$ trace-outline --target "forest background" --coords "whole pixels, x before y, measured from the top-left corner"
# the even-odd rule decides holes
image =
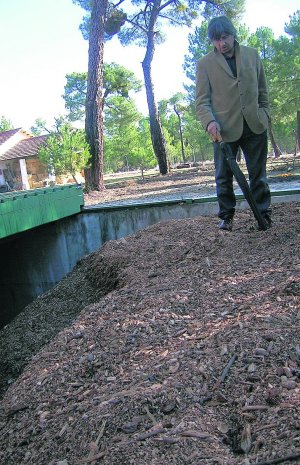
[[[294,152],[299,141],[299,91],[300,69],[299,57],[300,41],[300,10],[291,13],[289,20],[285,26],[285,34],[276,38],[272,29],[267,27],[259,27],[255,33],[251,33],[244,20],[242,13],[245,2],[235,0],[235,14],[231,13],[238,28],[238,35],[240,43],[252,46],[258,49],[264,64],[270,89],[270,99],[272,115],[272,140],[277,144],[270,144],[270,152],[275,147],[279,151]],[[104,127],[104,171],[109,172],[141,168],[145,169],[153,167],[157,164],[149,129],[149,116],[144,114],[138,109],[135,97],[144,88],[144,83],[133,72],[117,63],[104,63],[103,103]],[[215,11],[207,11],[194,21],[188,35],[188,48],[184,57],[183,71],[185,76],[184,90],[158,102],[158,110],[165,140],[170,165],[187,161],[195,162],[212,158],[211,144],[196,118],[194,106],[194,94],[195,64],[197,59],[212,49],[206,38],[207,24],[211,16],[215,15]],[[87,72],[79,72],[75,70],[65,76],[66,82],[63,95],[66,111],[65,116],[57,115],[54,126],[50,129],[48,122],[38,117],[31,128],[34,134],[65,132],[81,125],[85,118],[85,102],[87,87]],[[13,122],[3,114],[0,124],[0,129],[5,130],[13,127]],[[162,23],[157,48],[169,29]],[[132,42],[132,38],[123,34],[120,39],[124,46]],[[87,1],[73,1],[89,12]],[[84,38],[89,39],[83,24],[82,29]],[[180,30],[180,22],[173,18],[173,22]],[[139,45],[146,45],[141,40]],[[173,51],[176,53],[176,43]],[[137,2],[140,6],[144,2]]]

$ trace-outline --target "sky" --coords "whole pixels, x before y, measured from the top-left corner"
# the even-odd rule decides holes
[[[15,128],[20,127],[28,129],[32,126],[37,118],[45,119],[50,129],[54,123],[54,117],[65,114],[64,101],[62,97],[66,81],[65,77],[67,73],[87,71],[88,61],[88,42],[83,39],[79,27],[84,11],[70,0],[0,0],[0,115],[10,120]],[[153,64],[153,76],[156,100],[167,98],[183,90],[183,83],[186,79],[182,67],[185,55],[188,51],[188,34],[194,30],[186,28],[170,28],[167,33],[167,41],[156,48]],[[289,22],[289,18],[299,7],[299,0],[246,0],[246,11],[243,21],[253,33],[257,27],[264,26],[271,27],[276,38],[284,33],[284,24]],[[116,36],[105,45],[104,58],[106,62],[116,62],[133,71],[137,77],[143,81],[142,68],[141,64],[146,50],[136,46],[124,47],[119,44]],[[144,88],[135,98],[138,108],[144,114],[148,114]]]

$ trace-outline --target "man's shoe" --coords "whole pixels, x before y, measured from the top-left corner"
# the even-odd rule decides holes
[[[266,213],[264,216],[265,221],[267,222],[268,228],[271,228],[272,226],[272,219],[270,215],[271,214]]]
[[[268,213],[266,213],[262,215],[267,225],[267,229],[270,229],[272,226],[272,219],[270,214]],[[261,230],[260,226],[258,226],[258,229]]]
[[[228,231],[232,231],[233,222],[232,218],[224,218],[226,219],[222,220],[219,226],[219,229],[222,230]]]

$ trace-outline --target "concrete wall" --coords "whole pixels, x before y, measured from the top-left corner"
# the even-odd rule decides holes
[[[186,218],[211,211],[212,205],[205,204],[199,209],[199,204],[190,205],[182,204],[129,209],[88,211],[56,222],[47,224],[15,236],[10,240],[4,240],[0,242],[1,265],[0,272],[0,327],[6,324],[28,304],[41,294],[55,286],[60,280],[70,272],[81,257],[98,249],[107,241],[124,237],[157,222],[174,218]]]
[[[124,237],[155,223],[172,219],[178,219],[189,218],[201,215],[216,214],[218,209],[216,202],[164,204],[135,208],[125,208],[110,210],[88,210],[68,218],[39,227],[0,242],[1,265],[0,270],[0,327],[6,324],[28,304],[41,294],[50,289],[71,271],[80,258],[100,248],[106,241],[118,239]],[[280,200],[284,201],[300,200],[298,196],[287,196],[282,200],[282,197],[273,199],[273,203]],[[241,209],[248,207],[245,201],[239,201],[237,207]]]

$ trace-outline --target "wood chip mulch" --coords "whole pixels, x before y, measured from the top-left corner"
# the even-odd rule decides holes
[[[219,231],[216,217],[201,217],[163,222],[120,240],[108,242],[98,251],[82,259],[68,276],[52,290],[38,299],[11,323],[0,331],[2,389],[6,391],[0,405],[0,463],[4,465],[233,465],[300,464],[300,246],[300,203],[274,205],[274,226],[266,232],[258,231],[250,211],[237,212],[233,233]]]

